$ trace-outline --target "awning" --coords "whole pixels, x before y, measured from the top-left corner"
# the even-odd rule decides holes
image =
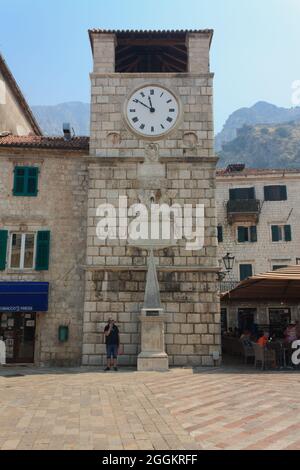
[[[221,296],[222,301],[238,300],[239,301],[253,301],[272,300],[284,302],[300,302],[300,265],[290,266],[271,272],[255,275],[239,283],[235,288]]]
[[[48,301],[49,283],[45,282],[0,282],[0,312],[43,312],[48,310]]]

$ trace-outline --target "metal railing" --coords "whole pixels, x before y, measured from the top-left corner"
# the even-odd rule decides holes
[[[260,200],[254,199],[244,199],[239,200],[229,200],[227,203],[227,214],[246,213],[251,213],[258,214],[260,211]]]
[[[233,289],[238,285],[240,281],[236,280],[230,280],[226,281],[220,281],[219,286],[220,292],[223,293],[227,292]]]

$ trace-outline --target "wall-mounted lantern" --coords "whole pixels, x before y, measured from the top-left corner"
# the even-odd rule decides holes
[[[222,258],[225,269],[228,272],[226,273],[230,273],[232,271],[235,259],[236,258],[229,253],[227,253],[226,256],[225,256]]]

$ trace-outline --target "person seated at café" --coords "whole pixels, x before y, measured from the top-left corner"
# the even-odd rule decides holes
[[[290,345],[295,341],[297,340],[297,331],[296,324],[290,324],[286,329],[284,332],[284,340],[286,344]]]
[[[247,340],[249,339],[250,341],[251,336],[251,332],[248,330],[244,330],[244,331],[241,336],[240,339],[242,340],[246,339]]]
[[[226,336],[233,336],[233,330],[231,327],[223,334]]]
[[[267,343],[268,345],[269,339],[269,332],[264,332],[262,336],[257,340],[257,344],[258,344],[262,347],[266,347]]]
[[[245,330],[241,336],[240,339],[244,344],[251,347],[251,332],[249,330]]]
[[[296,333],[297,339],[300,339],[300,322],[298,321],[295,322]]]
[[[257,344],[259,344],[262,348],[266,348],[269,349],[269,352],[272,358],[272,365],[274,369],[276,366],[276,353],[274,349],[270,347],[270,348],[268,347],[270,338],[269,332],[267,332],[265,331],[261,337],[257,340]]]

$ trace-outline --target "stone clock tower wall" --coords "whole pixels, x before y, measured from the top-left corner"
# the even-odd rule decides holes
[[[100,241],[96,236],[97,217],[96,210],[100,204],[109,203],[117,207],[119,196],[128,196],[128,206],[141,201],[147,205],[151,197],[157,204],[205,204],[205,245],[200,251],[186,251],[184,239],[177,244],[154,250],[162,302],[167,318],[165,330],[166,349],[171,365],[214,365],[213,352],[221,353],[219,301],[217,283],[215,175],[216,160],[214,152],[212,103],[213,77],[209,69],[209,50],[213,31],[132,32],[92,30],[90,34],[94,60],[94,67],[91,77],[91,125],[89,171],[87,252],[83,345],[83,364],[104,364],[106,360],[103,332],[106,320],[111,316],[115,318],[120,329],[124,353],[118,360],[123,365],[135,365],[140,344],[140,330],[139,317],[143,303],[147,265],[147,250],[131,245],[123,239]],[[128,124],[124,112],[126,100],[135,89],[150,84],[165,87],[177,97],[181,105],[181,115],[174,129],[163,138],[146,138],[135,134]]]

